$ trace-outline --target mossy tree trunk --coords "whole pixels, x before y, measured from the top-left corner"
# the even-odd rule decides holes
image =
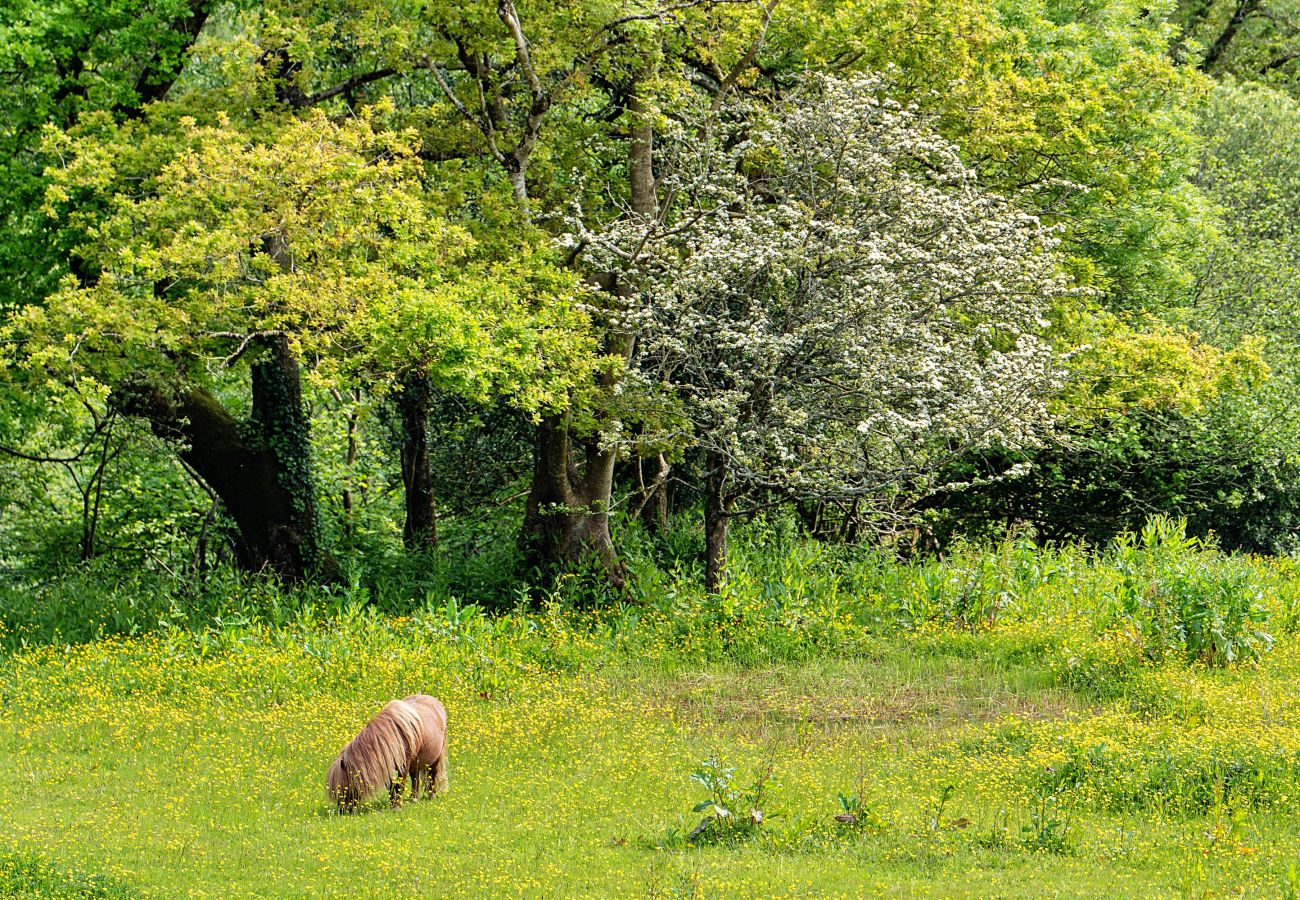
[[[252,412],[246,421],[237,420],[207,388],[192,383],[138,378],[116,390],[113,401],[123,413],[144,417],[158,436],[181,442],[180,456],[218,496],[238,528],[236,555],[239,566],[250,572],[271,572],[289,582],[332,577],[333,563],[320,549],[310,460],[309,425],[303,405],[299,367],[283,337],[262,338],[252,367]]]
[[[546,568],[558,565],[571,565],[585,558],[597,558],[615,585],[621,587],[625,582],[625,573],[614,547],[609,527],[609,504],[612,493],[615,453],[600,448],[595,438],[577,442],[579,446],[575,448],[567,416],[553,416],[544,420],[537,426],[534,454],[534,475],[527,501],[520,542],[527,564]],[[575,450],[582,455],[581,467],[575,461]]]

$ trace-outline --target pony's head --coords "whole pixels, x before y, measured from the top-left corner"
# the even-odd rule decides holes
[[[336,803],[340,812],[350,812],[355,810],[361,799],[362,787],[356,774],[351,768],[344,756],[340,755],[331,766],[327,775],[327,788],[330,799]]]

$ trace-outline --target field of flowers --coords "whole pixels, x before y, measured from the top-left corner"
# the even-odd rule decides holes
[[[664,589],[664,604],[584,613],[556,596],[537,611],[493,616],[451,602],[399,617],[360,606],[274,625],[244,619],[76,644],[13,644],[0,660],[0,895],[9,896],[973,896],[1296,896],[1300,888],[1300,641],[1295,634],[1288,564],[1230,558],[1157,535],[1104,557],[1010,548],[926,566],[877,569],[873,585],[818,586],[823,603],[804,602],[801,586],[738,569],[735,593],[710,600]],[[322,777],[332,757],[384,700],[419,690],[441,695],[450,711],[451,792],[391,812],[379,801],[358,816],[338,817],[326,803]],[[1209,649],[1195,641],[1196,616],[1208,616]]]

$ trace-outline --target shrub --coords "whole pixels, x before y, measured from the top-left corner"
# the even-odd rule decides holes
[[[1252,572],[1234,560],[1202,552],[1205,543],[1186,534],[1186,521],[1157,516],[1150,520],[1138,536],[1128,532],[1117,539],[1109,556],[1119,576],[1111,613],[1115,625],[1134,629],[1147,656],[1155,661],[1176,652],[1211,666],[1256,658],[1271,648],[1273,638],[1265,629],[1271,616]]]

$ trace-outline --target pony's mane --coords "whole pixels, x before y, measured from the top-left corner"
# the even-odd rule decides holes
[[[394,772],[403,770],[421,740],[421,719],[419,711],[405,701],[395,700],[388,703],[341,752],[330,768],[327,781],[331,795],[341,802],[357,803],[390,782]]]

